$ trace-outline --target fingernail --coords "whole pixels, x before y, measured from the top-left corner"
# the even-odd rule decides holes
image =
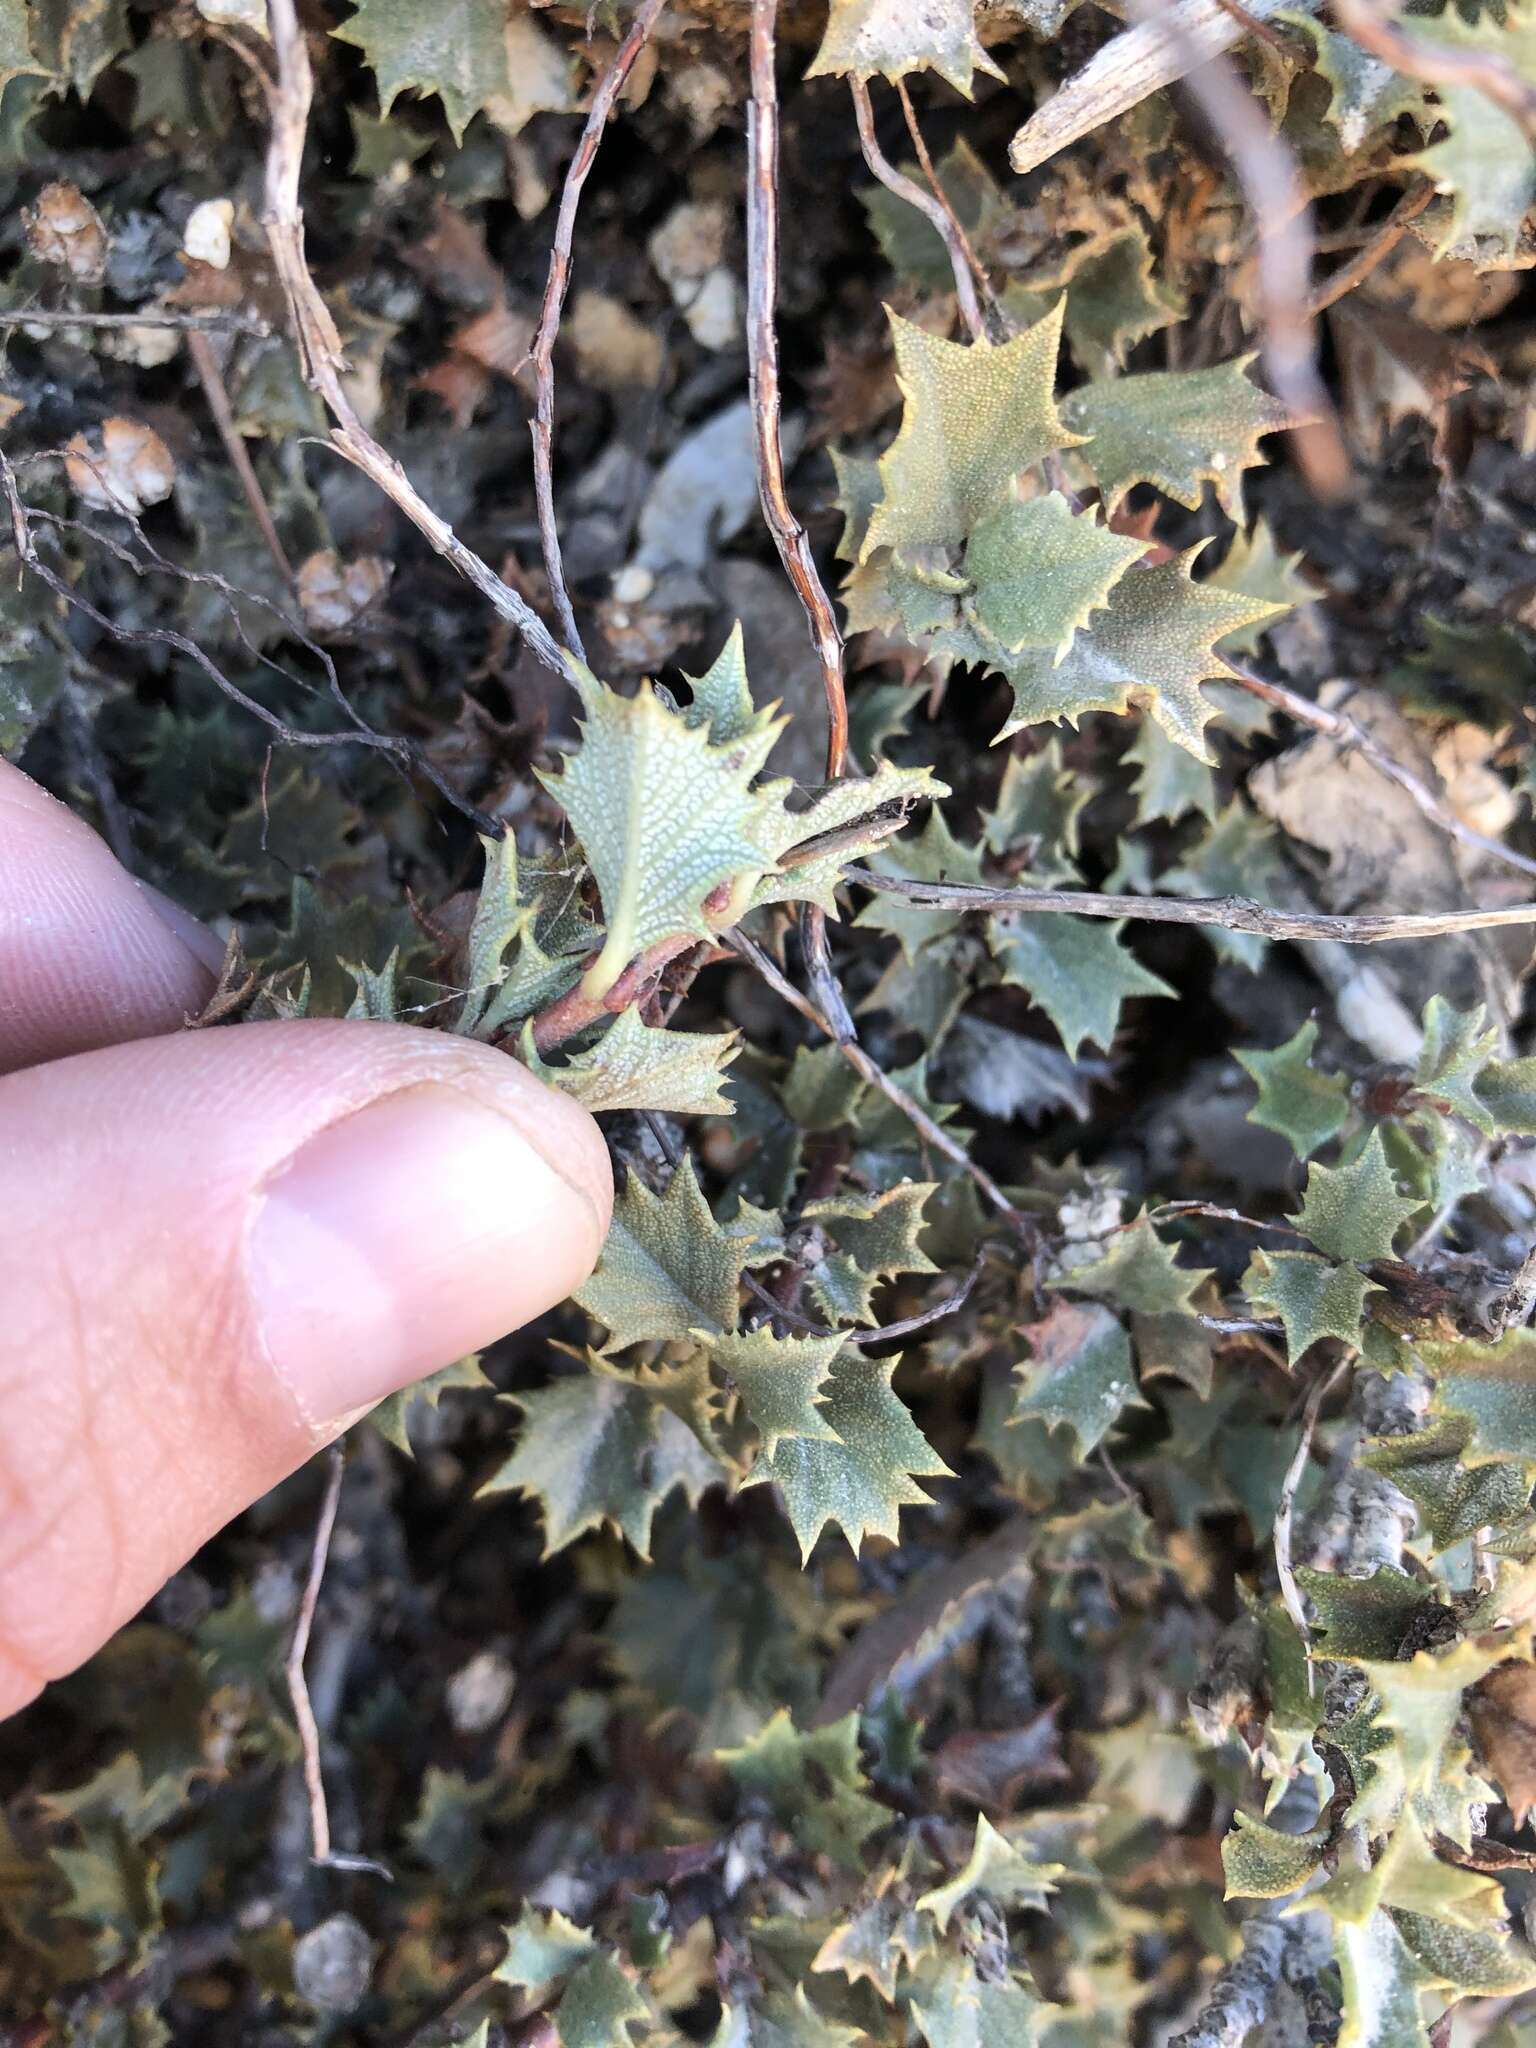
[[[247,1244],[252,1298],[271,1365],[315,1426],[333,1426],[423,1375],[497,1338],[556,1304],[587,1276],[601,1246],[602,1229],[592,1197],[554,1168],[512,1118],[456,1087],[426,1084],[380,1099],[308,1141],[266,1189]]]
[[[210,929],[151,884],[141,882],[138,886],[154,913],[201,965],[216,976],[222,968],[225,951],[224,945]]]

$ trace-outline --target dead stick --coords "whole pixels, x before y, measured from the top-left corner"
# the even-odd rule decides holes
[[[233,413],[222,372],[207,333],[194,329],[187,334],[187,347],[222,443],[265,544],[286,586],[292,587],[296,579]]]
[[[330,1825],[321,1762],[320,1735],[307,1687],[304,1665],[338,1508],[345,1465],[344,1453],[340,1443],[327,1447],[328,1475],[314,1534],[308,1574],[287,1657],[286,1675],[300,1740],[312,1831],[312,1860],[320,1864],[332,1860]]]
[[[1536,924],[1536,902],[1495,909],[1419,914],[1370,914],[1351,916],[1288,912],[1239,897],[1199,898],[1102,894],[1090,891],[993,888],[984,885],[936,884],[877,874],[860,866],[845,869],[845,879],[869,889],[938,908],[1026,914],[1057,914],[1204,926],[1253,933],[1273,940],[1326,940],[1362,945],[1421,939],[1454,932]]]
[[[1355,751],[1408,795],[1427,820],[1471,850],[1481,852],[1524,874],[1536,877],[1536,861],[1464,824],[1426,784],[1377,742],[1361,724],[1347,714],[1329,709],[1286,688],[1230,663],[1233,678],[1242,688],[1296,721]]]
[[[210,313],[173,311],[153,308],[130,312],[83,312],[55,309],[6,308],[0,311],[0,328],[36,326],[63,329],[75,327],[106,330],[126,330],[136,328],[168,329],[195,334],[227,332],[263,337],[271,333],[269,325],[256,314],[237,312]]]
[[[787,493],[780,430],[781,399],[776,314],[779,261],[779,132],[775,69],[776,0],[753,0],[750,42],[751,95],[747,110],[748,167],[747,190],[748,350],[759,496],[781,563],[800,600],[821,669],[828,719],[826,779],[834,782],[845,773],[848,739],[843,643],[833,606],[818,572],[805,528],[792,510]],[[857,1035],[831,963],[823,911],[807,905],[799,919],[808,976],[837,1042],[849,1042]]]
[[[962,1144],[936,1122],[854,1042],[840,1040],[815,1005],[784,976],[771,958],[737,929],[724,934],[724,943],[750,964],[775,992],[818,1030],[837,1044],[840,1052],[858,1074],[903,1113],[926,1142],[965,1172],[1004,1218],[1032,1243],[1035,1229],[1031,1220],[1010,1201],[992,1177],[973,1159]]]
[[[976,340],[985,338],[985,326],[977,297],[976,280],[981,274],[964,231],[936,185],[931,195],[894,167],[881,151],[875,131],[873,108],[867,84],[860,78],[849,78],[863,158],[874,176],[894,195],[923,213],[943,240],[953,274],[957,301],[967,329]]]
[[[1307,299],[1307,311],[1314,317],[1336,303],[1361,283],[1401,241],[1412,221],[1425,211],[1435,195],[1434,185],[1426,180],[1414,191],[1404,197],[1394,211],[1350,260],[1315,289]]]
[[[575,225],[583,189],[595,158],[609,116],[666,0],[642,0],[625,38],[596,89],[578,146],[569,164],[562,189],[539,324],[530,353],[536,380],[536,408],[532,430],[536,503],[544,565],[556,614],[567,645],[584,662],[585,654],[565,580],[554,507],[553,454],[555,377],[554,350],[570,279]]]
[[[1292,1553],[1294,1502],[1310,1457],[1313,1437],[1324,1399],[1352,1360],[1352,1352],[1315,1381],[1307,1396],[1298,1443],[1282,1484],[1273,1527],[1274,1553],[1282,1600],[1305,1648],[1311,1648],[1310,1628],[1294,1572]],[[1313,1674],[1310,1659],[1307,1666],[1307,1684],[1309,1697],[1313,1689]]]
[[[276,270],[286,298],[306,380],[320,395],[338,423],[329,444],[376,483],[428,540],[522,635],[531,652],[549,669],[569,681],[571,660],[530,605],[454,534],[452,528],[425,503],[400,466],[364,428],[339,379],[344,360],[339,334],[310,274],[304,252],[304,220],[298,189],[314,84],[309,59],[292,0],[267,0],[269,35],[277,66],[275,81],[246,53],[266,88],[273,115],[265,174],[263,223]]]
[[[1294,414],[1296,457],[1314,491],[1322,497],[1338,497],[1348,484],[1349,468],[1335,408],[1318,372],[1307,304],[1312,256],[1311,222],[1291,151],[1273,132],[1228,58],[1221,55],[1193,63],[1184,81],[1222,144],[1254,218],[1257,247],[1257,283],[1263,321],[1262,354],[1273,390]],[[1153,0],[1131,0],[1130,11],[1138,21],[1160,23],[1178,43],[1192,43],[1176,18]]]

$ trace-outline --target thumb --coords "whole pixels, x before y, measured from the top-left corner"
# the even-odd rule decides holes
[[[95,1050],[0,1080],[0,1715],[85,1658],[217,1528],[380,1398],[557,1304],[593,1267],[608,1223],[612,1185],[604,1143],[588,1114],[488,1047],[400,1026],[314,1021],[240,1027]]]

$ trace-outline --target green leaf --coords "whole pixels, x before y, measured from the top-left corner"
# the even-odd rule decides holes
[[[1498,1048],[1498,1032],[1489,1026],[1482,1004],[1467,1012],[1457,1011],[1438,994],[1432,996],[1423,1013],[1424,1038],[1414,1077],[1416,1085],[1427,1094],[1440,1099],[1486,1135],[1493,1136],[1496,1126],[1492,1112],[1475,1091],[1475,1084]]]
[[[1063,764],[1060,739],[1054,735],[1045,746],[1029,756],[1008,755],[994,808],[981,814],[982,836],[986,848],[998,857],[1025,856],[1031,877],[1042,883],[1078,879],[1074,862],[1079,852],[1081,813],[1098,788],[1094,778]]]
[[[1475,1433],[1469,1417],[1456,1415],[1408,1435],[1368,1439],[1359,1454],[1360,1464],[1389,1478],[1417,1507],[1434,1548],[1444,1550],[1486,1525],[1498,1526],[1518,1521],[1525,1514],[1530,1494],[1529,1470],[1517,1463],[1482,1463],[1469,1466],[1463,1461]],[[1532,1439],[1532,1454],[1536,1457],[1536,1439]]]
[[[1051,1303],[1043,1320],[1025,1325],[1022,1332],[1033,1355],[1014,1367],[1022,1386],[1014,1408],[1014,1421],[1032,1418],[1071,1431],[1079,1459],[1086,1459],[1114,1426],[1126,1405],[1147,1406],[1138,1390],[1129,1339],[1122,1325],[1105,1307],[1058,1300]]]
[[[1353,154],[1406,113],[1423,123],[1429,116],[1424,104],[1422,85],[1398,72],[1362,47],[1352,36],[1331,30],[1299,9],[1286,8],[1270,18],[1300,36],[1309,45],[1315,70],[1332,88],[1323,118],[1335,129],[1344,152]]]
[[[508,1951],[493,1973],[494,1981],[528,1991],[533,1999],[541,2002],[597,1951],[593,1937],[557,1911],[546,1912],[527,1906],[517,1922],[504,1929]]]
[[[1277,1314],[1284,1325],[1289,1361],[1294,1365],[1314,1343],[1328,1336],[1352,1345],[1359,1342],[1366,1294],[1378,1289],[1351,1264],[1336,1264],[1306,1252],[1256,1250],[1241,1283],[1245,1295],[1258,1314]]]
[[[1246,1897],[1271,1898],[1284,1897],[1308,1879],[1319,1866],[1329,1830],[1320,1828],[1304,1834],[1283,1833],[1241,1810],[1234,1815],[1234,1826],[1220,1844],[1227,1899]]]
[[[1007,497],[974,525],[966,545],[963,570],[975,588],[970,601],[978,625],[1010,654],[1027,647],[1043,649],[1058,660],[1093,610],[1104,605],[1120,576],[1146,551],[1144,542],[1114,533],[1098,523],[1091,512],[1074,511],[1058,493],[1029,498]]]
[[[629,1977],[611,1956],[599,1951],[580,1964],[567,1982],[554,2015],[561,2048],[629,2048],[629,2025],[650,2022],[650,2011]]]
[[[419,1403],[435,1411],[443,1393],[452,1389],[483,1390],[491,1386],[483,1372],[478,1354],[472,1354],[388,1396],[368,1412],[367,1421],[398,1449],[407,1455],[413,1455],[407,1427]]]
[[[904,1274],[931,1274],[940,1270],[920,1248],[917,1239],[925,1227],[924,1210],[938,1187],[935,1182],[904,1182],[873,1198],[847,1194],[804,1205],[803,1219],[816,1225],[833,1248],[809,1270],[809,1286],[828,1316],[863,1322],[871,1320],[874,1289],[882,1282]]]
[[[1440,1652],[1420,1651],[1407,1661],[1383,1661],[1354,1656],[1347,1659],[1363,1672],[1380,1701],[1373,1727],[1392,1738],[1393,1770],[1385,1775],[1409,1796],[1431,1791],[1443,1771],[1442,1755],[1462,1713],[1462,1694],[1500,1662],[1526,1651],[1529,1633],[1508,1631],[1492,1636],[1465,1639]],[[1368,1787],[1365,1798],[1374,1813],[1378,1805]],[[1352,1808],[1351,1820],[1361,1817]]]
[[[1135,765],[1139,772],[1132,791],[1137,803],[1137,823],[1146,824],[1159,820],[1176,824],[1187,812],[1196,811],[1212,822],[1217,815],[1218,801],[1215,779],[1209,766],[1183,747],[1174,743],[1155,720],[1141,715],[1137,720],[1135,736],[1122,758],[1123,765]]]
[[[1376,1127],[1353,1163],[1336,1169],[1310,1164],[1302,1209],[1296,1217],[1296,1227],[1329,1257],[1342,1261],[1366,1261],[1391,1257],[1394,1237],[1421,1204],[1399,1195],[1383,1147],[1381,1132]]]
[[[1471,1930],[1451,1924],[1446,1918],[1393,1908],[1390,1916],[1415,1962],[1421,1982],[1442,1986],[1462,1997],[1505,1998],[1536,1989],[1536,1957],[1512,1942],[1507,1934]]]
[[[1474,1083],[1476,1097],[1486,1106],[1499,1132],[1515,1135],[1536,1135],[1536,1056],[1520,1059],[1491,1061]]]
[[[1061,1865],[1036,1862],[994,1828],[984,1814],[977,1816],[973,1849],[964,1867],[948,1883],[928,1891],[916,1900],[916,1910],[930,1914],[945,1932],[956,1909],[976,1893],[985,1893],[997,1906],[1045,1910],[1049,1894],[1056,1889],[1055,1879],[1062,1875]]]
[[[1420,1988],[1422,1980],[1413,1957],[1389,1915],[1377,1909],[1361,1923],[1340,1920],[1335,1923],[1335,1945],[1343,1988],[1343,2021],[1337,2037],[1338,2048],[1429,2048],[1429,2038],[1421,2013]]]
[[[1194,1294],[1210,1275],[1210,1270],[1178,1266],[1173,1249],[1158,1236],[1150,1220],[1144,1215],[1109,1238],[1107,1248],[1078,1264],[1063,1267],[1047,1277],[1047,1286],[1102,1299],[1139,1313],[1154,1314],[1189,1311]]]
[[[784,1438],[771,1455],[761,1456],[743,1486],[771,1483],[779,1487],[804,1558],[808,1558],[822,1529],[831,1521],[842,1529],[856,1552],[869,1533],[897,1539],[901,1505],[928,1505],[928,1496],[912,1482],[919,1476],[948,1476],[948,1468],[933,1451],[890,1385],[897,1360],[877,1360],[846,1350],[835,1363],[824,1392],[822,1413],[837,1441]]]
[[[918,70],[932,69],[969,99],[976,68],[1001,81],[1005,75],[982,47],[975,30],[973,0],[930,0],[922,7],[913,7],[908,0],[832,0],[831,15],[820,47],[805,76],[849,75],[865,80],[878,73],[893,81]]]
[[[1348,1088],[1343,1076],[1323,1074],[1309,1062],[1318,1037],[1318,1025],[1309,1018],[1288,1041],[1266,1052],[1235,1051],[1236,1060],[1258,1085],[1258,1099],[1247,1115],[1249,1121],[1279,1133],[1289,1142],[1299,1159],[1305,1160],[1342,1130],[1348,1118]]]
[[[1218,567],[1210,572],[1206,580],[1228,590],[1267,601],[1291,611],[1313,602],[1318,592],[1298,571],[1302,553],[1282,554],[1276,546],[1269,522],[1259,517],[1246,534],[1239,529]],[[1217,649],[1228,658],[1253,651],[1267,627],[1261,622],[1222,637]],[[1244,711],[1266,717],[1265,708],[1250,697]]]
[[[873,508],[858,559],[864,561],[878,547],[912,548],[929,543],[959,543],[1003,494],[1014,475],[1077,439],[1061,422],[1053,397],[1061,323],[1060,308],[1005,345],[951,343],[891,314],[898,380],[905,404],[901,428],[880,462],[881,498]]]
[[[773,712],[759,712],[753,702],[746,668],[743,632],[739,622],[734,625],[718,656],[702,677],[686,676],[691,692],[691,702],[684,714],[687,725],[707,727],[709,738],[718,745],[749,739],[775,721]]]
[[[1016,1978],[1010,1975],[1000,1980],[981,1976],[969,1957],[946,1952],[910,1993],[910,2011],[929,2048],[1036,2048],[1041,2001]]]
[[[1076,1057],[1085,1038],[1108,1050],[1114,1041],[1124,1000],[1138,996],[1173,996],[1174,990],[1138,962],[1120,940],[1121,924],[1109,920],[1026,914],[989,919],[987,937],[1005,983],[1021,986],[1049,1017],[1070,1056]]]
[[[708,2048],[855,2048],[865,2037],[862,2029],[826,2018],[808,1999],[803,1985],[797,1986],[792,1995],[782,1990],[771,1990],[749,2004],[723,2004],[719,2023]]]
[[[734,1330],[738,1319],[740,1277],[751,1256],[751,1241],[726,1231],[715,1219],[698,1185],[692,1157],[686,1153],[659,1197],[633,1173],[616,1200],[611,1227],[596,1269],[572,1297],[611,1332],[607,1349],[682,1338],[700,1327],[713,1335]]]
[[[545,1535],[544,1555],[551,1555],[590,1529],[610,1525],[626,1537],[641,1557],[648,1557],[653,1516],[664,1497],[679,1486],[692,1503],[723,1475],[719,1464],[702,1446],[692,1430],[637,1381],[620,1375],[589,1353],[589,1376],[560,1379],[546,1388],[506,1397],[524,1413],[525,1422],[515,1451],[481,1490],[490,1494],[514,1488],[539,1504]]]
[[[1136,220],[1128,226],[1078,245],[1052,275],[1028,278],[1031,289],[1066,286],[1065,336],[1076,360],[1091,377],[1109,377],[1120,367],[1131,345],[1169,326],[1186,311],[1183,296],[1156,273],[1155,259],[1145,228]]]
[[[833,1361],[844,1345],[841,1332],[827,1337],[777,1337],[766,1326],[744,1334],[709,1337],[707,1345],[713,1363],[739,1395],[746,1414],[762,1438],[762,1455],[771,1456],[784,1439],[809,1439],[836,1443],[838,1437],[819,1405]]]
[[[1394,1658],[1427,1609],[1441,1606],[1430,1589],[1419,1580],[1392,1566],[1382,1564],[1368,1578],[1356,1578],[1303,1566],[1296,1568],[1296,1580],[1313,1605],[1326,1657]]]
[[[868,1796],[858,1757],[858,1715],[854,1711],[831,1724],[800,1733],[785,1710],[780,1708],[759,1732],[738,1748],[720,1752],[718,1758],[746,1793],[765,1800],[779,1822],[808,1853],[826,1856],[843,1869],[861,1870],[860,1846],[873,1832],[893,1819],[889,1811]]]
[[[1046,721],[1077,723],[1090,709],[1124,713],[1134,705],[1144,707],[1171,738],[1203,761],[1212,759],[1203,734],[1216,709],[1200,688],[1201,681],[1229,673],[1214,644],[1239,628],[1278,616],[1282,606],[1190,581],[1189,568],[1199,548],[1155,566],[1128,570],[1111,591],[1105,608],[1077,633],[1059,663],[1034,650],[989,661],[1011,682],[1014,707],[998,737],[1004,739],[1023,726]]]
[[[1515,117],[1469,82],[1442,74],[1436,76],[1437,113],[1449,132],[1408,162],[1415,163],[1448,199],[1435,254],[1469,260],[1479,267],[1500,266],[1517,255],[1523,220],[1536,194],[1536,152]],[[1433,64],[1435,47],[1449,45],[1452,53],[1490,56],[1528,83],[1536,74],[1536,19],[1512,6],[1504,23],[1489,14],[1471,25],[1450,8],[1433,23],[1431,34],[1416,38]]]
[[[1431,1405],[1439,1415],[1463,1419],[1473,1432],[1463,1455],[1470,1466],[1505,1458],[1536,1465],[1536,1332],[1526,1329],[1510,1332],[1493,1345],[1427,1343],[1418,1348],[1435,1381]]]
[[[557,1066],[546,1065],[535,1049],[532,1024],[525,1025],[520,1046],[523,1061],[543,1082],[570,1095],[592,1112],[625,1108],[683,1114],[730,1115],[731,1103],[724,1091],[725,1070],[741,1048],[736,1033],[685,1032],[645,1025],[634,1007],[623,1010],[594,1045]]]
[[[935,1948],[933,1931],[907,1902],[902,1888],[876,1880],[876,1894],[862,1902],[843,1923],[834,1927],[817,1952],[812,1968],[819,1973],[840,1972],[851,1982],[868,1981],[888,2004],[896,2002],[898,1977]]]
[[[1138,483],[1148,483],[1193,511],[1200,505],[1203,484],[1209,482],[1228,515],[1238,517],[1243,472],[1263,462],[1257,443],[1265,435],[1295,424],[1287,408],[1254,385],[1246,373],[1254,359],[1251,354],[1207,370],[1137,373],[1086,386],[1063,401],[1062,414],[1069,426],[1089,439],[1084,455],[1111,506]]]
[[[476,113],[487,109],[512,134],[540,107],[558,109],[570,104],[566,58],[532,20],[509,12],[506,0],[444,0],[425,8],[415,0],[359,0],[357,12],[333,32],[338,40],[358,46],[375,74],[381,111],[386,116],[401,91],[438,94],[456,143]]]

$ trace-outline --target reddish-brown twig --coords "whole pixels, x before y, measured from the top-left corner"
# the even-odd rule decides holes
[[[216,354],[206,332],[194,328],[187,333],[187,348],[224,448],[269,553],[285,585],[291,588],[296,578],[235,419]]]
[[[1315,492],[1331,498],[1347,486],[1349,469],[1336,412],[1318,371],[1307,304],[1312,256],[1310,218],[1291,152],[1275,134],[1228,58],[1221,54],[1192,66],[1184,81],[1222,144],[1253,215],[1257,247],[1257,287],[1263,323],[1262,356],[1274,393],[1293,413],[1297,460]],[[1176,39],[1184,38],[1176,17],[1149,0],[1131,0],[1130,11],[1140,21],[1161,21]]]
[[[642,0],[624,39],[595,90],[580,141],[568,167],[562,189],[539,324],[530,352],[536,383],[536,409],[532,429],[536,504],[542,551],[552,602],[567,646],[583,661],[585,654],[566,584],[555,516],[553,477],[553,446],[555,385],[554,350],[571,273],[574,231],[583,188],[595,160],[605,126],[666,0]]]
[[[1536,141],[1536,90],[1501,53],[1484,49],[1459,49],[1407,34],[1392,18],[1397,9],[1378,0],[1332,0],[1332,11],[1340,26],[1360,45],[1396,71],[1430,84],[1459,83],[1471,86],[1511,116],[1531,140]]]
[[[961,318],[973,338],[984,338],[985,326],[977,295],[977,282],[982,274],[963,228],[944,197],[930,168],[928,174],[935,190],[929,193],[894,167],[881,151],[875,131],[873,109],[868,87],[863,80],[852,76],[849,80],[862,152],[872,174],[894,195],[922,212],[943,240],[950,261]]]
[[[310,274],[304,251],[304,217],[299,198],[300,173],[313,93],[312,69],[293,0],[267,0],[269,36],[277,73],[270,77],[251,53],[241,49],[265,89],[272,117],[265,174],[263,223],[276,272],[284,291],[307,382],[319,393],[337,422],[328,443],[376,483],[428,540],[521,634],[534,656],[555,673],[569,680],[569,659],[532,607],[482,560],[422,498],[399,465],[366,430],[342,387],[339,371],[345,362],[339,334]]]
[[[1026,914],[1058,914],[1204,926],[1247,932],[1275,940],[1325,940],[1361,945],[1420,939],[1453,932],[1536,924],[1536,902],[1496,909],[1420,914],[1327,915],[1286,911],[1235,896],[1212,898],[1102,894],[1090,891],[993,888],[983,885],[933,884],[877,874],[866,868],[850,867],[845,878],[867,888],[938,908]]]
[[[1306,309],[1314,317],[1336,303],[1354,289],[1381,264],[1402,239],[1414,219],[1424,212],[1435,196],[1433,184],[1425,180],[1414,190],[1404,196],[1392,213],[1348,262],[1321,283],[1309,296]]]

